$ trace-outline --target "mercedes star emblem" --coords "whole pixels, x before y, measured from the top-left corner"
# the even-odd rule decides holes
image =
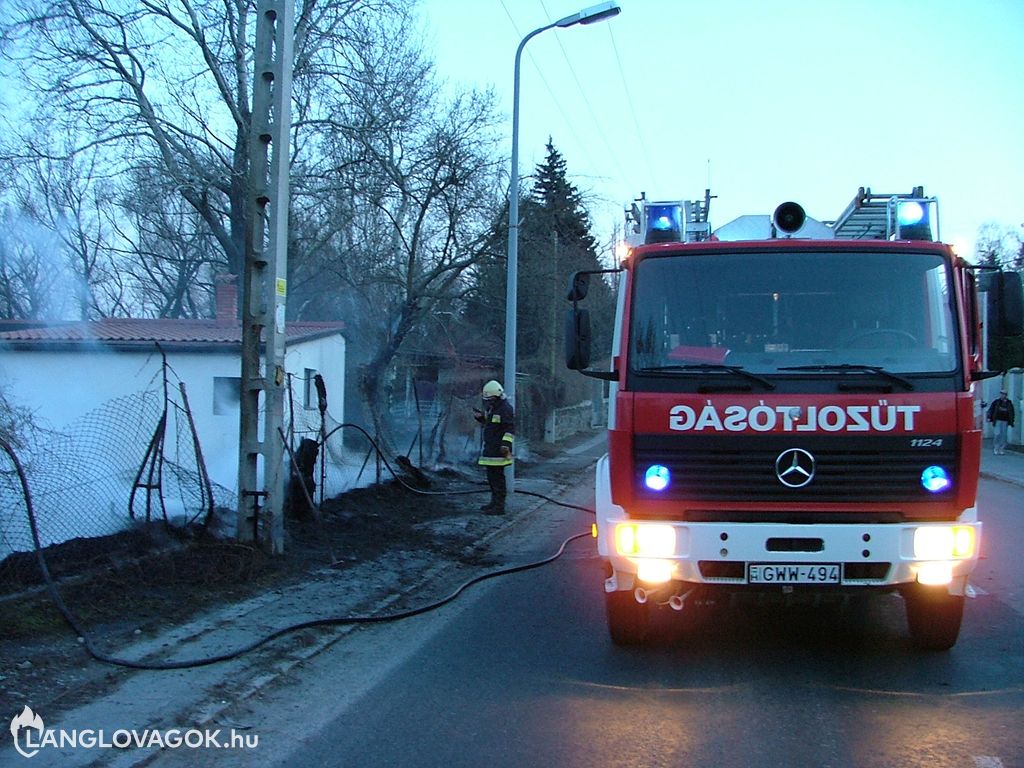
[[[791,488],[800,488],[809,484],[814,477],[816,466],[815,459],[808,451],[797,448],[791,448],[780,453],[775,462],[776,475],[781,483]]]

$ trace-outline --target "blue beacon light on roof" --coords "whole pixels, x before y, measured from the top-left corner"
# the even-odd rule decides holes
[[[674,242],[681,241],[683,229],[682,220],[682,206],[677,203],[660,203],[658,204],[647,204],[645,208],[646,226],[645,243]]]
[[[898,207],[898,219],[901,226],[906,226],[921,223],[925,217],[925,210],[921,203],[914,201],[901,203]]]

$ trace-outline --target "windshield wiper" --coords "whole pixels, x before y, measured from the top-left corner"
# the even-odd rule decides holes
[[[844,364],[818,365],[806,365],[781,367],[777,370],[797,371],[842,372],[856,372],[873,373],[899,384],[909,390],[913,390],[914,386],[912,382],[879,366],[843,363]]]
[[[677,364],[639,368],[636,373],[660,375],[671,375],[678,372],[696,371],[709,372],[724,372],[733,374],[757,383],[769,390],[775,389],[775,385],[770,381],[762,377],[747,371],[741,366],[706,363],[698,364]]]

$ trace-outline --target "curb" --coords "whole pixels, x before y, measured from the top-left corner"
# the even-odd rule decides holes
[[[979,474],[981,478],[998,481],[1013,485],[1019,487],[1024,487],[1024,478],[1017,477],[986,470],[982,470]]]

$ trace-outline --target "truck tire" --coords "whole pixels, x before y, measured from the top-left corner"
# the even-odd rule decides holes
[[[605,592],[607,621],[610,635],[614,644],[621,646],[638,645],[644,643],[648,635],[650,620],[650,605],[638,603],[631,591]]]
[[[918,585],[903,592],[908,625],[912,641],[920,649],[937,651],[948,650],[956,644],[961,626],[965,599],[963,595],[949,595],[944,588],[929,588]]]

